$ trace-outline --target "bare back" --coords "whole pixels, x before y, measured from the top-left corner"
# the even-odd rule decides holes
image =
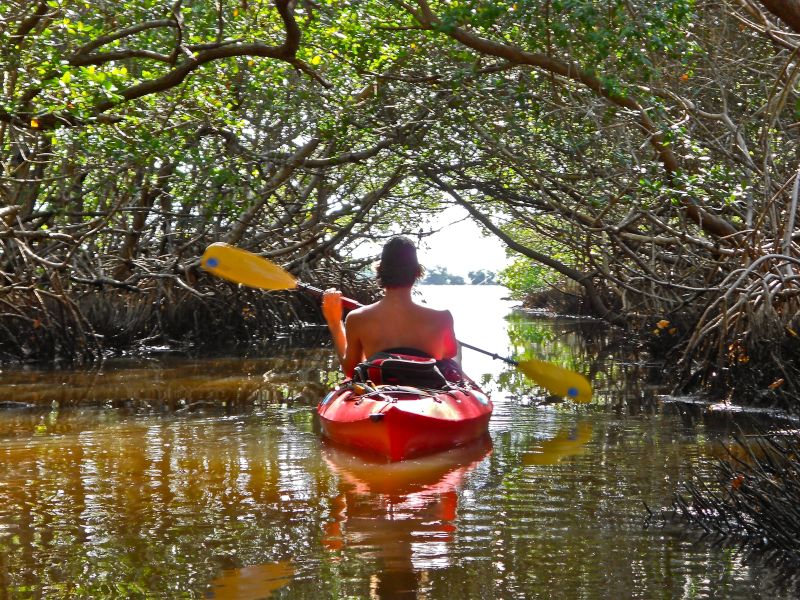
[[[432,309],[415,303],[411,300],[410,290],[404,289],[389,290],[383,299],[374,304],[357,309],[348,315],[346,321],[346,337],[345,370],[379,351],[400,347],[418,349],[437,359],[451,358],[457,354],[457,345],[453,329],[453,320],[449,311]]]

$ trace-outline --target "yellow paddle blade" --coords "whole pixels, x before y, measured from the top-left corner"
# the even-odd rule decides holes
[[[263,258],[252,253],[221,242],[209,245],[201,259],[202,268],[216,276],[251,287],[272,290],[293,289],[297,288],[297,280],[289,273],[277,265]]]
[[[575,372],[544,361],[532,359],[518,362],[518,367],[525,375],[554,395],[568,398],[577,402],[590,402],[592,395],[592,386],[586,378]]]

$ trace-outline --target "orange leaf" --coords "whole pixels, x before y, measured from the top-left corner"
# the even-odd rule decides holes
[[[772,390],[776,389],[781,386],[784,382],[784,378],[779,378],[768,386],[769,389]]]

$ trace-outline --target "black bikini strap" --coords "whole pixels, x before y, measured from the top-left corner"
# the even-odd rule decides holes
[[[404,347],[397,347],[395,348],[390,348],[382,351],[370,358],[371,359],[380,355],[391,354],[402,354],[420,357],[423,358],[433,358],[431,355],[423,351],[414,348]]]

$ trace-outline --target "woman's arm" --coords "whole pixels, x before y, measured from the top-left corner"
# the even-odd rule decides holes
[[[358,332],[357,318],[351,322],[351,317],[356,317],[355,313],[349,313],[345,324],[342,320],[342,295],[340,291],[333,289],[324,291],[322,303],[322,311],[328,325],[341,366],[345,376],[352,377],[355,367],[364,360],[363,349]]]
[[[341,360],[342,370],[347,377],[352,377],[356,366],[365,360],[360,331],[358,309],[356,311],[349,313],[345,319],[345,351]]]
[[[443,343],[442,345],[444,358],[453,358],[457,356],[459,348],[454,329],[454,320],[450,311],[446,310],[445,309],[444,314],[442,331]]]

